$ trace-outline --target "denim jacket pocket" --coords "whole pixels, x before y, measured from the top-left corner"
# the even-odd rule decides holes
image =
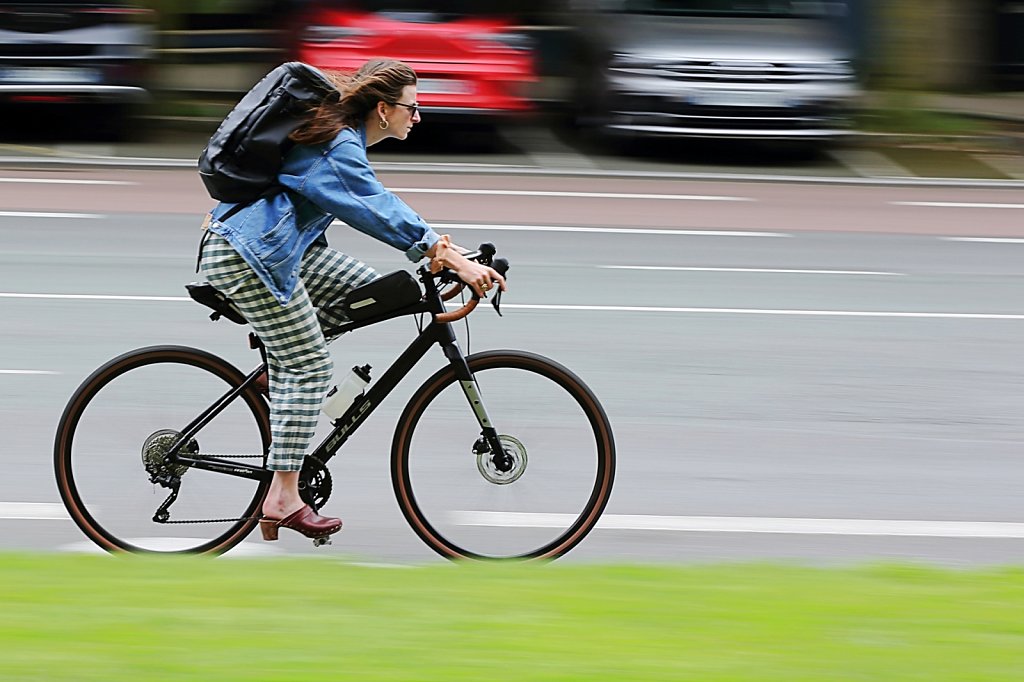
[[[300,234],[295,225],[295,217],[292,211],[288,209],[273,227],[254,240],[253,249],[255,255],[268,269],[272,269],[276,266],[290,257],[297,249],[300,238]]]

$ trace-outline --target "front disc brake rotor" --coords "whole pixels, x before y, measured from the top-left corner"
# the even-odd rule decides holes
[[[168,429],[164,429],[155,432],[146,439],[142,448],[142,460],[146,470],[151,476],[155,476],[166,473],[179,478],[187,472],[189,467],[183,464],[169,465],[167,455],[171,447],[181,436],[180,432]],[[181,453],[193,455],[198,454],[199,448],[197,441],[193,438],[180,449]]]
[[[525,446],[516,438],[506,435],[498,435],[503,449],[503,455],[495,455],[489,452],[482,452],[476,453],[478,469],[483,477],[491,483],[502,485],[509,484],[519,479],[526,470],[528,457]]]

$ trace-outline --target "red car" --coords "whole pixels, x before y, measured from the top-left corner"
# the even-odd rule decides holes
[[[353,71],[369,59],[379,57],[400,59],[410,65],[418,74],[417,96],[426,120],[434,121],[436,116],[472,116],[476,118],[492,118],[531,110],[531,87],[537,81],[530,39],[514,31],[510,20],[483,10],[469,12],[424,10],[425,6],[446,4],[409,1],[365,0],[361,2],[316,2],[302,17],[295,58],[323,69]],[[480,3],[466,3],[468,7],[478,7]]]

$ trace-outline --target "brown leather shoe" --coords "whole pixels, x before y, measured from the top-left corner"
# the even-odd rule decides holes
[[[342,521],[338,518],[319,516],[308,504],[284,518],[279,520],[266,517],[260,518],[260,527],[264,541],[277,541],[279,528],[286,528],[295,530],[308,538],[322,538],[337,532],[342,529]]]

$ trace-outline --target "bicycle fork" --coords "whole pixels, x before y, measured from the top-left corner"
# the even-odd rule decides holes
[[[505,451],[503,445],[486,409],[478,384],[465,358],[454,339],[443,345],[443,349],[454,370],[462,390],[480,426],[481,437],[477,440],[473,447],[474,454],[479,455],[490,452],[495,466],[501,471],[508,471],[513,465],[512,459]]]

